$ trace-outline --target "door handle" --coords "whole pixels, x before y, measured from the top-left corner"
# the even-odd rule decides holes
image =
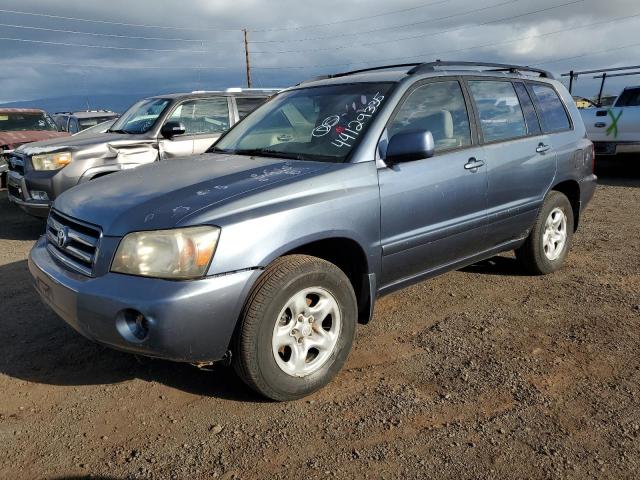
[[[483,160],[477,160],[477,159],[473,157],[472,156],[464,166],[465,169],[474,171],[485,164]]]
[[[549,145],[547,145],[541,142],[537,147],[536,150],[537,153],[543,153],[548,151],[552,147]]]

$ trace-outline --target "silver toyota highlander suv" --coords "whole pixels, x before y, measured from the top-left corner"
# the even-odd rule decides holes
[[[224,135],[207,154],[144,166],[129,174],[118,173],[75,188],[55,199],[46,231],[30,252],[29,267],[40,296],[70,325],[88,338],[124,351],[203,365],[222,359],[229,361],[248,385],[269,398],[280,400],[299,398],[325,385],[343,366],[353,341],[357,323],[370,321],[376,297],[512,249],[525,270],[533,274],[548,274],[562,267],[584,208],[594,194],[593,147],[569,92],[547,72],[513,65],[436,62],[376,68],[313,79],[276,95]]]

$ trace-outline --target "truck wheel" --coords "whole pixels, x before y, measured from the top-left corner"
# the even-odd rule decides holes
[[[234,339],[232,360],[236,371],[246,384],[261,394],[273,400],[284,401],[303,397],[323,387],[336,375],[346,360],[354,338],[357,318],[357,302],[351,283],[344,273],[335,265],[319,258],[305,255],[289,255],[278,259],[265,269],[245,304]]]
[[[518,260],[526,271],[535,275],[548,274],[560,269],[565,260],[569,250],[574,230],[574,219],[571,204],[565,195],[557,191],[551,191],[545,199],[535,224],[525,243],[515,251]]]

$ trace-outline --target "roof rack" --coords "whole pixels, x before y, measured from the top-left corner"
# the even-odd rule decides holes
[[[507,71],[512,73],[525,72],[537,73],[540,77],[553,79],[554,77],[551,72],[533,67],[517,65],[485,62],[459,61],[445,61],[438,60],[431,62],[423,62],[396,64],[366,68],[341,73],[318,76],[299,83],[301,84],[321,80],[341,77],[361,73],[395,68],[412,67],[407,71],[407,75],[435,71],[435,68],[460,66],[465,67],[485,67],[487,71]]]

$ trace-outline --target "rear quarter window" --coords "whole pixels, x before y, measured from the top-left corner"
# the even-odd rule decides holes
[[[554,88],[550,86],[538,84],[529,84],[533,93],[543,129],[545,133],[550,133],[568,130],[571,128],[571,123],[563,104]]]

